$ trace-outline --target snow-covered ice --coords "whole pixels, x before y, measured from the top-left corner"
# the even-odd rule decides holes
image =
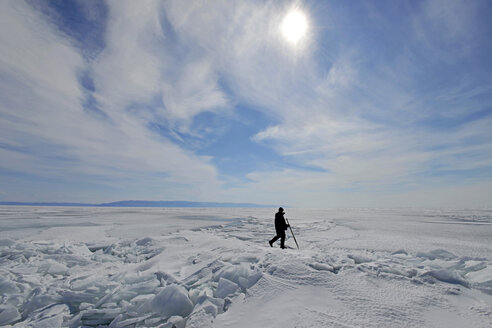
[[[286,243],[292,249],[269,248],[268,241],[274,235],[273,216],[276,209],[239,209],[16,207],[0,207],[0,326],[27,327],[360,327],[492,327],[492,210],[360,209],[313,210],[286,209],[300,246],[298,251],[289,236]]]

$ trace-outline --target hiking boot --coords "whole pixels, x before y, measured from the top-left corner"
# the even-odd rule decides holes
[[[269,243],[270,247],[273,247],[273,244],[270,240]]]

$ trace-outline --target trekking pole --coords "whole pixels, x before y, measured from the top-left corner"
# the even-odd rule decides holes
[[[289,226],[289,228],[290,230],[294,240],[298,249],[299,249],[299,247],[293,232],[289,222],[287,218],[286,217],[286,221]]]

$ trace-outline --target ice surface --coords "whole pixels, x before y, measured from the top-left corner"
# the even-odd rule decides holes
[[[18,327],[358,327],[491,327],[492,320],[492,210],[446,210],[380,209],[304,210],[288,209],[287,213],[301,248],[281,250],[266,243],[274,235],[273,209],[122,209],[0,207],[0,325]],[[295,246],[289,236],[286,245]]]
[[[20,319],[21,319],[19,312],[16,307],[15,307],[11,305],[8,304],[0,306],[0,325],[5,325],[16,321]]]
[[[230,295],[235,293],[238,290],[239,286],[235,283],[231,281],[228,279],[221,277],[219,280],[218,286],[216,292],[217,297],[222,298],[224,298]]]
[[[469,287],[469,283],[464,279],[455,271],[453,271],[445,269],[439,269],[437,270],[431,270],[421,276],[425,277],[427,275],[435,278],[438,280],[452,284],[458,284],[462,285],[466,287]]]
[[[456,258],[457,257],[453,254],[445,250],[441,249],[438,249],[427,252],[418,252],[416,255],[417,257],[426,258],[430,260],[440,259],[447,260],[451,260]]]
[[[474,283],[481,284],[490,284],[492,287],[492,265],[489,265],[485,267],[486,268],[475,270],[477,271],[472,271],[466,274],[467,279]]]
[[[151,303],[151,307],[153,311],[158,313],[163,316],[168,317],[178,315],[182,317],[186,317],[192,312],[193,308],[193,304],[188,296],[188,292],[182,287],[178,285],[168,285],[152,299]]]

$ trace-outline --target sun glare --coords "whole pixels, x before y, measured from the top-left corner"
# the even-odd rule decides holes
[[[298,9],[294,9],[288,12],[282,21],[281,26],[281,30],[282,34],[286,40],[293,44],[297,44],[306,34],[308,27],[308,22],[306,16],[303,12]]]

